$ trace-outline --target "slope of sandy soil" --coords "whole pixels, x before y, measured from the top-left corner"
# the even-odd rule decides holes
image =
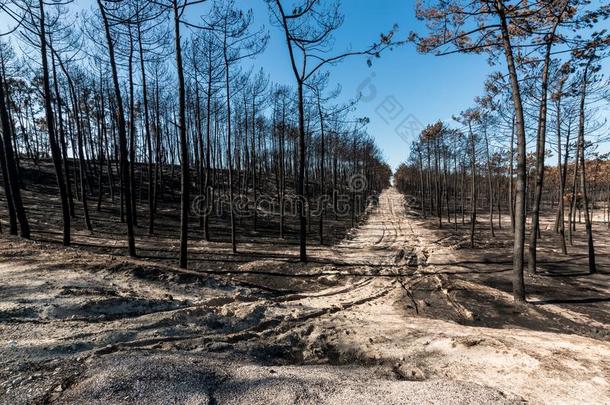
[[[384,191],[377,206],[371,208],[366,222],[351,232],[343,242],[331,248],[314,248],[310,264],[300,264],[282,257],[291,247],[277,244],[274,251],[244,244],[249,259],[198,265],[186,272],[158,260],[120,258],[103,252],[3,239],[0,249],[0,403],[281,403],[521,403],[610,403],[610,343],[608,275],[584,276],[531,275],[527,279],[532,304],[515,310],[510,294],[509,246],[479,236],[478,249],[466,250],[464,238],[447,230],[439,231],[408,209],[395,189]],[[195,242],[193,252],[205,257],[206,251],[228,246]],[[543,252],[543,259],[551,270],[566,261]],[[583,257],[574,256],[576,268]]]

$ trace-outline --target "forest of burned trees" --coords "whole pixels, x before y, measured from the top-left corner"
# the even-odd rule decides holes
[[[383,35],[380,43],[362,51],[333,55],[325,51],[334,31],[343,22],[337,8],[307,0],[293,10],[284,10],[281,0],[267,2],[273,28],[285,33],[296,76],[295,87],[274,84],[265,71],[257,71],[240,62],[251,59],[264,50],[268,37],[264,27],[255,26],[252,13],[232,1],[175,0],[171,1],[136,0],[122,1],[96,0],[91,9],[75,16],[68,1],[15,0],[0,3],[4,20],[12,22],[0,38],[2,146],[0,153],[8,232],[30,239],[29,221],[33,210],[21,196],[27,186],[24,172],[39,173],[41,165],[52,164],[56,184],[51,185],[60,199],[63,245],[71,245],[76,221],[94,235],[100,225],[91,219],[93,210],[111,213],[123,223],[119,235],[131,256],[138,255],[138,237],[160,233],[155,224],[161,210],[180,213],[180,266],[187,267],[189,240],[221,240],[209,226],[212,221],[220,228],[230,228],[230,242],[234,253],[239,251],[240,236],[236,227],[265,230],[267,237],[286,238],[288,220],[296,222],[302,260],[306,260],[307,243],[325,243],[326,217],[335,219],[341,214],[353,223],[368,197],[388,186],[391,172],[365,128],[366,119],[352,117],[353,102],[342,104],[335,101],[339,91],[328,84],[328,67],[350,56],[375,57],[390,41]],[[300,62],[309,56],[316,61],[301,73]],[[353,177],[368,179],[364,187],[352,188]],[[270,203],[261,208],[258,202],[262,195]]]
[[[606,27],[610,6],[579,0],[559,0],[530,2],[494,1],[419,2],[417,8],[417,16],[426,23],[426,35],[412,33],[410,40],[416,43],[419,51],[441,56],[456,53],[486,53],[492,65],[499,65],[500,70],[489,76],[484,85],[484,94],[474,100],[474,105],[455,115],[452,122],[437,122],[426,127],[412,145],[409,160],[397,170],[396,185],[416,202],[423,217],[436,217],[439,226],[463,226],[469,233],[470,246],[475,248],[478,220],[485,220],[489,231],[486,238],[495,238],[496,230],[503,227],[503,218],[507,219],[514,238],[513,267],[513,291],[516,302],[525,301],[524,266],[532,273],[537,272],[537,244],[543,231],[541,216],[548,215],[552,223],[550,229],[559,235],[558,249],[566,256],[582,221],[588,248],[589,273],[596,273],[593,217],[610,227],[610,164],[607,155],[597,147],[607,141],[607,127],[603,111],[609,103],[608,78],[602,75],[601,66],[607,56],[610,39]],[[608,240],[606,234],[599,237]]]
[[[0,159],[8,233],[31,238],[30,220],[38,208],[22,194],[32,185],[50,187],[36,182],[45,164],[54,172],[53,192],[61,209],[49,211],[65,245],[72,245],[75,232],[84,227],[93,236],[103,226],[92,219],[94,211],[120,220],[120,238],[131,256],[138,255],[138,243],[146,235],[163,235],[158,223],[164,214],[179,213],[171,235],[179,240],[178,264],[187,268],[189,240],[223,240],[235,254],[244,238],[239,229],[264,230],[265,235],[297,238],[299,259],[306,262],[308,244],[325,242],[330,220],[343,216],[352,226],[368,197],[388,186],[391,173],[366,129],[367,119],[353,116],[355,100],[338,103],[339,90],[331,86],[328,74],[335,64],[350,58],[369,61],[397,44],[415,43],[420,52],[447,55],[455,53],[484,53],[498,71],[486,80],[484,94],[450,122],[430,124],[411,148],[409,160],[396,174],[397,185],[417,201],[424,217],[436,216],[440,226],[461,224],[470,229],[470,245],[476,245],[477,219],[486,218],[492,238],[506,216],[514,238],[513,291],[516,302],[525,301],[524,266],[536,272],[538,240],[543,231],[540,217],[551,214],[561,249],[566,255],[582,220],[586,232],[590,272],[596,272],[593,216],[609,222],[608,162],[601,147],[607,128],[600,107],[608,104],[607,79],[600,73],[610,42],[606,29],[610,6],[587,0],[545,0],[417,1],[416,14],[426,28],[398,39],[394,28],[363,48],[336,44],[333,35],[343,22],[338,2],[319,0],[265,0],[270,28],[282,39],[293,78],[292,85],[276,84],[265,72],[252,68],[252,60],[266,49],[269,33],[240,2],[217,0],[97,0],[77,13],[71,0],[10,0],[0,2],[0,14],[6,25],[0,34],[0,113],[2,136]],[[365,187],[353,188],[353,183],[366,178]],[[271,197],[274,215],[268,215]]]

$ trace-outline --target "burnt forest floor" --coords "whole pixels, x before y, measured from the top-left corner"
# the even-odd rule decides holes
[[[394,188],[387,189],[352,230],[351,220],[327,221],[328,246],[311,242],[309,263],[298,263],[296,220],[287,217],[287,239],[278,239],[278,225],[273,217],[262,220],[256,233],[247,218],[238,226],[239,252],[232,255],[226,218],[211,220],[211,242],[204,241],[195,219],[192,224],[188,271],[177,268],[179,214],[176,203],[160,205],[155,236],[147,236],[146,204],[140,204],[140,225],[137,229],[138,258],[126,257],[125,225],[120,222],[118,207],[105,200],[99,213],[90,199],[94,233],[86,231],[78,202],[72,247],[62,247],[59,202],[49,173],[42,171],[43,186],[26,185],[24,196],[32,227],[32,242],[1,235],[0,247],[0,403],[286,403],[540,403],[610,403],[610,256],[606,224],[595,222],[599,274],[588,276],[584,226],[579,224],[568,257],[561,254],[550,216],[543,219],[538,273],[526,275],[528,304],[516,309],[512,303],[512,235],[507,220],[492,239],[484,216],[478,225],[475,248],[469,247],[468,224],[445,224],[441,230],[434,219],[423,219]],[[309,238],[314,240],[318,230],[313,226]],[[6,219],[3,202],[0,218]]]

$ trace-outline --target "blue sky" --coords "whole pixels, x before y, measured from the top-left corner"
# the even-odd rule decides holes
[[[368,68],[365,58],[354,57],[330,68],[331,80],[342,87],[342,99],[355,98],[361,90],[366,97],[357,107],[354,115],[360,117],[366,116],[370,118],[368,131],[376,140],[387,160],[394,168],[407,158],[415,121],[425,125],[439,119],[450,120],[452,115],[458,113],[472,104],[474,97],[481,94],[486,74],[491,71],[484,56],[468,55],[457,55],[441,57],[418,54],[413,45],[406,45],[383,54],[380,59],[374,59],[372,67]],[[405,37],[411,31],[422,27],[415,17],[415,2],[407,0],[343,0],[341,9],[345,15],[345,23],[336,36],[336,51],[364,48],[377,40],[382,32],[387,32],[396,23],[399,27],[398,36]],[[285,43],[279,28],[269,25],[269,14],[264,0],[248,0],[240,3],[253,9],[258,24],[266,24],[271,36],[267,50],[255,60],[254,64],[264,67],[274,82],[289,84],[294,83]],[[396,128],[404,121],[406,132],[397,133]],[[369,83],[374,86],[375,94],[370,90]]]
[[[484,82],[488,74],[503,67],[489,67],[486,55],[458,54],[440,57],[418,53],[412,43],[382,54],[381,59],[374,59],[372,67],[368,68],[365,58],[355,57],[330,68],[332,81],[341,85],[343,91],[341,97],[345,100],[356,97],[361,90],[366,97],[357,106],[354,115],[358,117],[370,117],[368,131],[376,140],[389,164],[394,168],[407,159],[411,142],[419,133],[422,126],[441,120],[452,123],[452,116],[472,106],[476,97],[482,95]],[[380,34],[389,31],[395,23],[399,28],[398,37],[404,38],[412,31],[425,32],[425,26],[415,18],[415,0],[343,0],[341,10],[345,16],[345,23],[335,36],[337,53],[347,49],[362,49],[378,39]],[[253,9],[258,24],[266,24],[271,36],[268,48],[254,63],[265,68],[275,82],[290,84],[294,83],[283,35],[277,27],[270,26],[267,7],[264,0],[237,0],[238,4]],[[598,116],[610,118],[610,106],[606,102]],[[606,152],[610,150],[608,142],[600,144],[599,152]],[[603,72],[607,73],[610,67],[610,60],[603,62]],[[608,133],[606,128],[599,135]],[[374,87],[374,95],[369,84]]]

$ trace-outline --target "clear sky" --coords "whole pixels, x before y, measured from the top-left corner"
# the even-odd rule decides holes
[[[355,98],[361,91],[365,98],[356,106],[355,116],[370,118],[369,132],[376,140],[387,160],[394,168],[408,157],[410,143],[419,127],[440,119],[447,120],[472,104],[474,97],[481,94],[486,74],[491,71],[484,56],[462,55],[440,57],[418,54],[413,45],[406,45],[383,54],[381,58],[373,60],[373,66],[369,68],[364,57],[354,57],[330,68],[332,81],[341,85],[343,99]],[[381,33],[389,31],[395,23],[399,25],[399,37],[406,37],[410,31],[421,28],[421,23],[415,19],[415,0],[343,0],[341,9],[345,16],[345,23],[336,36],[336,51],[364,48],[378,40]],[[253,9],[258,23],[266,25],[272,35],[267,49],[254,63],[264,67],[270,74],[273,81],[288,84],[294,83],[285,42],[278,28],[270,25],[268,11],[264,0],[245,0],[240,3]]]
[[[474,97],[482,95],[484,82],[488,74],[502,66],[489,67],[486,55],[458,54],[440,57],[416,52],[415,45],[409,44],[384,53],[369,69],[364,58],[354,57],[330,68],[332,82],[341,84],[343,100],[356,97],[361,91],[365,97],[356,107],[355,117],[370,117],[368,132],[375,138],[387,161],[394,169],[408,157],[410,144],[425,125],[441,120],[452,123],[452,116],[474,105]],[[388,32],[395,23],[399,26],[398,38],[403,39],[412,31],[422,31],[426,28],[415,16],[415,0],[342,0],[341,10],[345,17],[345,23],[337,33],[335,46],[337,51],[362,49],[377,40],[382,32]],[[266,24],[271,36],[267,50],[254,63],[263,67],[275,82],[290,84],[294,83],[285,41],[279,29],[269,24],[269,13],[264,0],[235,0],[244,7],[253,9],[258,24]],[[606,102],[599,113],[600,119],[610,121],[610,105]],[[610,68],[610,59],[602,62],[603,72],[607,77]],[[598,149],[601,153],[610,151],[609,142],[603,142]],[[597,135],[605,136],[607,126]]]

